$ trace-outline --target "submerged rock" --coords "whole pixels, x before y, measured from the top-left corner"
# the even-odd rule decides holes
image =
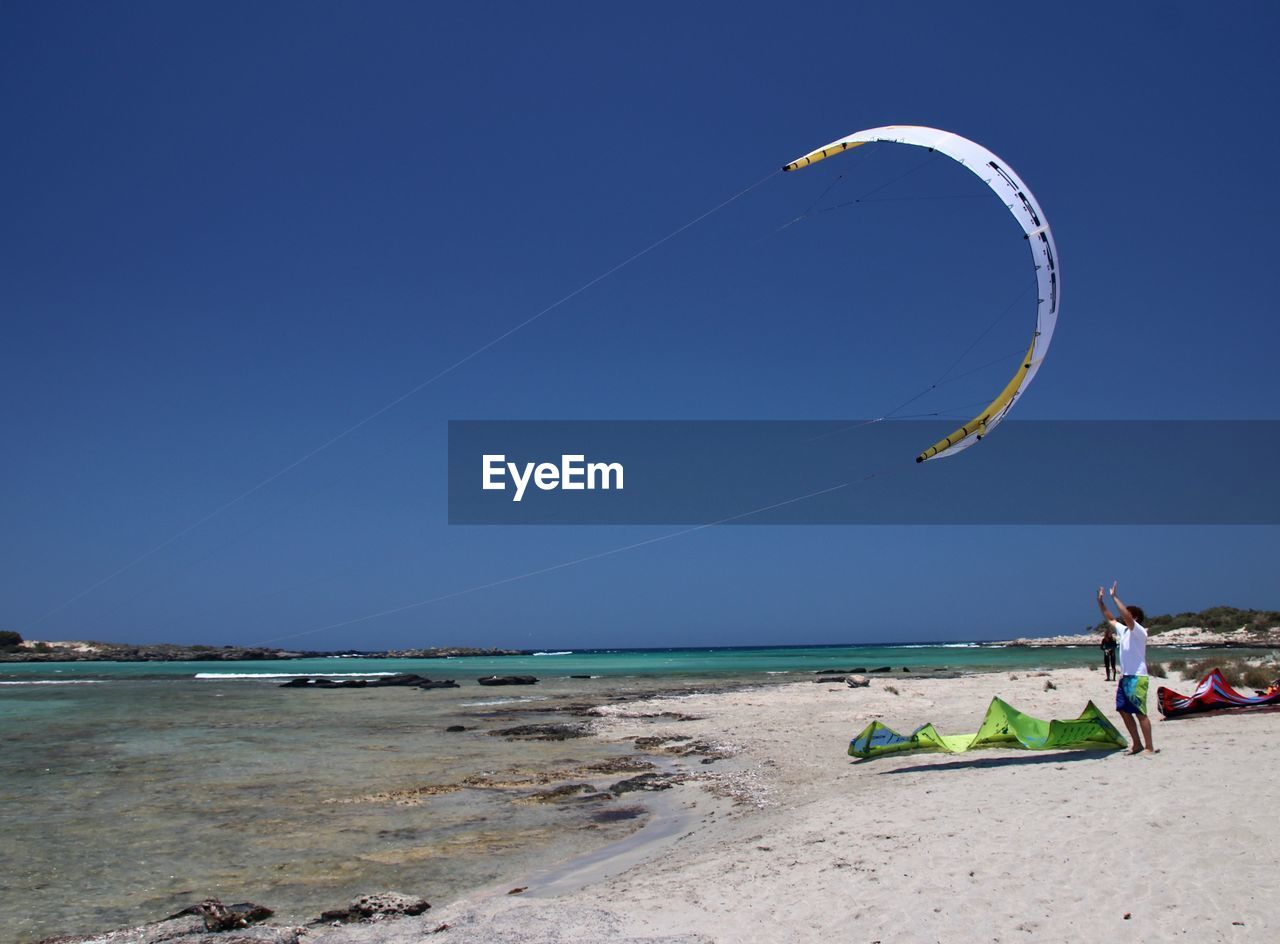
[[[671,789],[677,781],[673,776],[656,773],[647,773],[615,783],[608,789],[615,795],[638,791],[646,791],[653,792]]]
[[[530,724],[489,731],[489,736],[500,736],[510,738],[519,738],[535,740],[556,741],[584,737],[590,735],[590,728],[585,725],[561,724]]]
[[[691,736],[685,735],[666,735],[662,736],[652,736],[638,737],[634,739],[635,747],[640,750],[648,750],[676,742],[684,742],[692,740]]]
[[[513,685],[524,685],[537,683],[538,679],[532,676],[490,676],[486,677],[481,677],[477,679],[478,684],[490,686]]]
[[[613,800],[612,794],[598,791],[592,785],[585,783],[569,783],[548,790],[535,792],[524,799],[531,802],[561,802],[571,800]]]

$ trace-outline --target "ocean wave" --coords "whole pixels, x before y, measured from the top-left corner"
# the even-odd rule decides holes
[[[75,685],[102,684],[104,680],[25,680],[21,681],[0,681],[0,685],[24,686],[37,685]]]
[[[384,671],[380,672],[349,672],[345,673],[327,672],[260,673],[219,673],[207,672],[194,674],[194,678],[201,680],[254,679],[265,679],[311,677],[335,678],[340,677],[358,677],[391,676],[402,673]]]
[[[573,651],[540,651],[532,653],[533,656],[556,656],[573,654]]]

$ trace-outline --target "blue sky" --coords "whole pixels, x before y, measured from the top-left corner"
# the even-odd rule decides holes
[[[1030,268],[1009,219],[960,168],[891,147],[773,178],[110,580],[106,578],[446,367],[804,152],[857,129],[904,122],[952,129],[992,148],[1030,183],[1053,225],[1064,274],[1062,319],[1045,367],[1016,410],[1019,418],[1278,418],[1272,355],[1280,334],[1270,282],[1278,203],[1274,8],[1138,2],[1061,8],[856,5],[522,4],[5,4],[0,11],[0,110],[5,211],[0,226],[5,344],[0,345],[0,624],[32,637],[249,643],[282,638],[310,649],[455,644],[575,647],[975,638],[1078,629],[1093,620],[1092,588],[1113,577],[1152,613],[1228,603],[1276,608],[1274,527],[740,527],[716,529],[331,630],[325,627],[645,540],[664,528],[453,528],[444,523],[448,419],[852,418],[879,415],[929,384],[1025,288]],[[1024,347],[1035,307],[1029,298],[1002,317],[961,369]],[[945,411],[994,394],[1010,370],[998,364],[921,401],[921,409]],[[1186,457],[1129,456],[1116,444],[1116,490],[1141,488],[1143,464]],[[878,199],[779,228],[803,212],[866,195]]]

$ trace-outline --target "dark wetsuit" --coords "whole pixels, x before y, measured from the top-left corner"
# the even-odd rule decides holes
[[[1104,636],[1101,643],[1104,659],[1104,668],[1107,674],[1106,678],[1109,682],[1116,674],[1116,658],[1117,642],[1114,636]]]

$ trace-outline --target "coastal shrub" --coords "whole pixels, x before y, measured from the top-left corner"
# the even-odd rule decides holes
[[[1190,662],[1182,673],[1186,680],[1198,681],[1215,668],[1221,671],[1228,684],[1237,689],[1242,688],[1264,689],[1280,675],[1280,666],[1270,661],[1259,664],[1242,657],[1211,657]]]
[[[1263,690],[1269,687],[1278,674],[1274,666],[1261,665],[1249,665],[1240,672],[1239,678],[1242,685],[1258,690]]]
[[[1176,672],[1181,675],[1185,676],[1188,664],[1186,659],[1176,659],[1168,662],[1167,665],[1169,672]]]
[[[1147,628],[1154,634],[1185,627],[1200,627],[1217,632],[1233,632],[1242,627],[1254,632],[1262,631],[1280,624],[1280,612],[1260,610],[1243,610],[1231,607],[1219,606],[1196,612],[1160,615],[1149,618]]]
[[[23,638],[19,633],[12,631],[0,631],[0,650],[17,648],[23,642]]]
[[[1168,678],[1169,677],[1165,666],[1158,662],[1148,662],[1148,675],[1164,678]]]
[[[885,686],[885,691],[886,691],[894,695],[900,695],[899,691],[896,687],[889,685],[891,686]]]

